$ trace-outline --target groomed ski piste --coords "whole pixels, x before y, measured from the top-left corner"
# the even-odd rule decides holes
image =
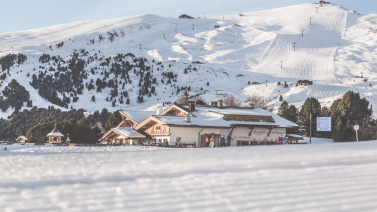
[[[26,63],[10,69],[11,77],[7,77],[0,89],[2,90],[12,79],[16,79],[30,92],[33,105],[45,108],[53,104],[39,96],[38,91],[29,84],[31,77],[26,77],[27,73],[33,74],[33,69],[42,65],[38,61],[39,56],[43,54],[57,55],[68,59],[74,50],[85,49],[90,53],[84,59],[98,52],[99,58],[131,53],[138,57],[144,57],[149,61],[147,65],[153,65],[150,61],[162,62],[165,67],[164,71],[170,71],[178,74],[177,85],[181,87],[191,86],[190,95],[201,94],[206,101],[218,100],[218,95],[234,94],[241,104],[249,96],[257,94],[271,99],[276,109],[282,103],[277,99],[281,95],[289,103],[300,107],[307,97],[314,97],[320,100],[322,106],[331,106],[332,102],[349,90],[357,91],[372,104],[376,105],[376,101],[377,45],[377,15],[362,15],[338,5],[302,4],[263,11],[238,14],[227,16],[190,19],[166,18],[153,15],[144,15],[113,19],[81,21],[21,32],[0,33],[0,56],[10,53],[22,53],[28,56]],[[111,101],[105,101],[112,89],[106,88],[100,93],[85,88],[79,100],[70,104],[74,109],[82,108],[90,112],[107,108],[111,111],[119,109],[149,109],[162,102],[175,102],[183,93],[176,93],[176,88],[160,83],[156,88],[157,96],[145,97],[144,103],[136,104],[138,80],[126,85],[131,101],[131,105],[121,104],[111,108]],[[93,44],[91,40],[112,31],[125,32],[112,42],[107,39]],[[293,84],[300,80],[312,80],[314,85],[287,86],[277,85],[278,82]],[[98,72],[84,80],[84,84],[101,77]],[[183,69],[191,65],[199,71],[183,74]],[[87,71],[100,65],[94,62],[85,67]],[[5,118],[14,111],[10,109],[0,115]],[[264,83],[259,85],[248,85],[248,81]],[[162,79],[155,70],[154,74],[158,82]],[[96,103],[91,103],[91,96],[96,95]],[[56,43],[65,42],[63,47],[57,48]],[[192,64],[197,60],[204,64]]]
[[[330,143],[329,139],[312,138],[312,145],[285,145],[241,147],[169,149],[154,147],[123,146],[119,147],[59,147],[10,144],[7,151],[0,149],[0,209],[5,212],[28,211],[160,211],[270,211],[283,212],[301,211],[305,212],[344,211],[377,211],[377,185],[374,180],[377,173],[377,141],[338,143]]]

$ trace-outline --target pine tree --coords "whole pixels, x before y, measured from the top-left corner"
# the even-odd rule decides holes
[[[279,106],[277,115],[286,119],[289,119],[290,115],[289,114],[289,107],[288,102],[284,101],[283,101],[281,105]]]
[[[309,136],[310,130],[310,114],[312,114],[312,125],[311,123],[312,129],[311,127],[312,136],[316,136],[317,135],[316,128],[316,118],[321,115],[321,106],[319,102],[316,98],[312,97],[308,98],[307,98],[299,113],[299,123],[302,128],[307,136]]]
[[[93,95],[91,99],[92,102],[95,102],[95,96]]]
[[[283,101],[283,98],[281,94],[279,97],[279,101]]]
[[[122,121],[121,115],[120,115],[119,111],[115,111],[115,112],[111,114],[111,115],[107,121],[105,125],[106,132],[107,131],[111,130],[110,129],[115,127],[119,125]]]
[[[355,134],[353,126],[358,124],[362,126],[363,122],[367,121],[366,128],[367,133],[372,127],[369,127],[372,117],[372,106],[369,108],[369,101],[366,100],[366,98],[360,98],[360,94],[352,91],[348,91],[347,93],[343,95],[342,99],[338,99],[334,101],[331,107],[332,133],[332,137],[334,141],[356,141]],[[365,139],[369,139],[368,136],[361,136],[365,129],[360,130],[360,137]]]

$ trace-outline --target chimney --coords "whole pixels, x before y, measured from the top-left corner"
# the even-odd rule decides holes
[[[158,108],[156,112],[156,115],[160,115],[163,111],[163,106],[158,106]]]
[[[190,115],[192,114],[190,113],[188,113],[185,117],[184,122],[190,123],[191,119]]]
[[[217,107],[223,107],[223,100],[221,99],[220,98],[217,102]]]
[[[189,111],[191,112],[195,111],[195,102],[194,101],[190,101],[189,104]]]

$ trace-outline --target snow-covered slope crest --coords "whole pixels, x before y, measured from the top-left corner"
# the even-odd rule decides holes
[[[164,18],[153,15],[144,15],[104,20],[81,21],[38,29],[20,32],[0,33],[0,56],[22,53],[28,57],[27,61],[20,65],[16,64],[0,74],[8,73],[0,86],[1,90],[13,79],[17,79],[30,93],[34,106],[43,107],[55,104],[39,90],[46,87],[33,83],[33,75],[42,82],[50,80],[48,92],[56,90],[54,94],[65,103],[62,108],[83,108],[90,111],[99,110],[105,107],[111,110],[120,109],[144,109],[162,102],[175,102],[185,89],[192,96],[200,94],[208,101],[217,99],[219,95],[233,94],[242,102],[250,95],[258,94],[271,98],[275,105],[279,106],[278,96],[282,95],[289,103],[300,105],[308,97],[316,97],[325,105],[330,105],[333,100],[350,90],[358,91],[374,104],[373,98],[377,63],[376,44],[377,39],[376,32],[377,15],[362,15],[337,5],[304,4],[268,10],[222,17],[188,19]],[[55,83],[65,85],[67,78],[75,82],[71,89],[54,88]],[[313,85],[296,85],[298,80],[311,80]],[[106,83],[105,87],[98,89],[98,79]],[[43,54],[51,56],[48,60],[40,60]],[[278,82],[286,82],[291,86],[278,85]],[[117,81],[117,87],[112,82],[109,87],[109,80]],[[144,96],[143,103],[138,103],[140,96]],[[9,109],[3,116],[9,115],[13,109]],[[84,64],[80,67],[76,67],[80,60]],[[130,98],[130,104],[126,104],[126,98]],[[123,105],[120,100],[122,94],[124,98]],[[252,85],[253,82],[263,83],[259,85]],[[140,68],[141,57],[144,63]],[[116,88],[118,95],[113,95]],[[148,79],[144,77],[150,72]]]

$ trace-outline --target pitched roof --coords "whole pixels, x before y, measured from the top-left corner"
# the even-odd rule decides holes
[[[118,111],[122,114],[126,116],[134,121],[138,124],[139,124],[150,116],[152,115],[156,115],[156,111]]]
[[[56,129],[56,123],[55,126],[53,130],[51,130],[53,131],[49,133],[46,137],[50,137],[55,136],[59,137],[63,137],[65,136],[61,133],[60,132],[60,131]]]
[[[19,136],[16,140],[20,139],[27,140],[29,140],[24,136]]]
[[[113,128],[111,129],[118,133],[127,137],[128,138],[147,138],[146,136],[136,131],[135,129],[131,128],[121,127],[117,127],[119,128]]]
[[[224,107],[224,108],[204,106],[196,105],[196,111],[191,112],[192,114],[190,122],[184,122],[185,118],[184,116],[153,116],[156,118],[164,122],[169,125],[195,126],[227,127],[230,127],[235,125],[239,125],[252,126],[250,125],[259,126],[282,127],[297,127],[298,125],[275,114],[271,112],[258,108],[250,109],[252,108],[236,108]],[[224,115],[238,115],[257,116],[261,116],[272,117],[275,122],[261,122],[228,120],[224,120]],[[184,105],[180,105],[183,109],[188,110],[188,106]]]

